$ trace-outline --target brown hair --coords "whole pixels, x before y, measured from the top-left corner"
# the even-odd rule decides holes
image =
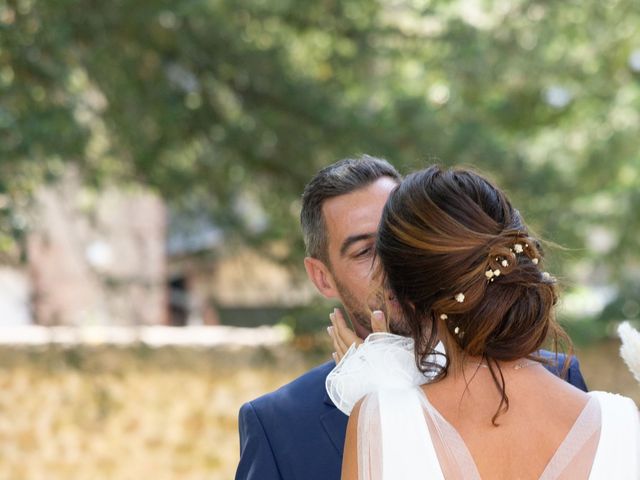
[[[503,192],[482,176],[468,169],[457,168],[444,170],[436,165],[408,176],[392,193],[383,211],[376,248],[387,284],[397,298],[415,342],[416,362],[423,371],[431,370],[436,380],[446,377],[452,358],[460,366],[466,356],[482,356],[502,397],[493,420],[494,425],[499,414],[507,410],[509,403],[499,361],[511,361],[526,357],[541,360],[536,354],[548,337],[552,338],[556,352],[559,339],[570,347],[570,341],[555,319],[554,306],[558,300],[555,279],[541,270],[544,255],[540,241],[531,235],[520,214],[511,204]],[[444,366],[427,359],[433,352],[439,336],[446,348]]]

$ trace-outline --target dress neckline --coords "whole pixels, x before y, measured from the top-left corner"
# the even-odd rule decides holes
[[[601,415],[598,397],[588,394],[589,398],[551,457],[546,464],[538,480],[544,480],[555,478],[554,474],[561,470],[572,460],[573,456],[590,437],[595,432],[600,429]],[[474,478],[481,479],[476,462],[466,443],[458,431],[430,401],[424,389],[419,386],[417,388],[423,401],[430,413],[440,421],[440,427],[447,436],[447,440],[455,442],[455,445],[451,446],[457,453],[456,461],[464,466],[465,471],[475,473]]]

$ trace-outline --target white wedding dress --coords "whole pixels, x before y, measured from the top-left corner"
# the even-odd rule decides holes
[[[469,480],[480,479],[474,460],[460,435],[431,404],[419,386],[428,382],[428,378],[416,368],[412,339],[387,333],[374,333],[359,347],[352,346],[327,378],[326,389],[331,399],[340,410],[348,415],[359,400],[365,398],[359,410],[358,431],[358,462],[359,480],[460,479]],[[574,425],[548,464],[540,479],[640,480],[640,422],[637,408],[631,399],[618,395],[602,392],[589,392],[590,398]]]

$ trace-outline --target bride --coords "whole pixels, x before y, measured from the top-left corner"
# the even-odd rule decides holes
[[[435,166],[408,176],[391,195],[383,212],[376,245],[378,263],[387,295],[386,316],[403,320],[393,322],[395,333],[373,332],[362,345],[346,348],[344,338],[350,338],[343,321],[333,323],[344,327],[331,335],[341,360],[327,378],[327,390],[334,403],[349,416],[342,469],[342,480],[465,479],[640,479],[640,427],[637,408],[631,399],[606,392],[584,393],[546,370],[536,353],[547,340],[554,346],[571,344],[553,316],[558,293],[554,277],[544,271],[544,257],[540,242],[530,234],[519,212],[513,208],[505,194],[480,175],[465,169],[444,170]],[[373,312],[373,325],[384,323],[383,312]]]

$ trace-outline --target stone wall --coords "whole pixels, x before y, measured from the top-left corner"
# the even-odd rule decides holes
[[[61,182],[44,187],[37,192],[31,230],[27,240],[28,269],[32,292],[34,323],[44,325],[142,325],[165,324],[167,320],[165,232],[166,228],[165,208],[159,197],[140,189],[128,190],[109,188],[99,192],[83,186],[77,173],[69,172]]]

